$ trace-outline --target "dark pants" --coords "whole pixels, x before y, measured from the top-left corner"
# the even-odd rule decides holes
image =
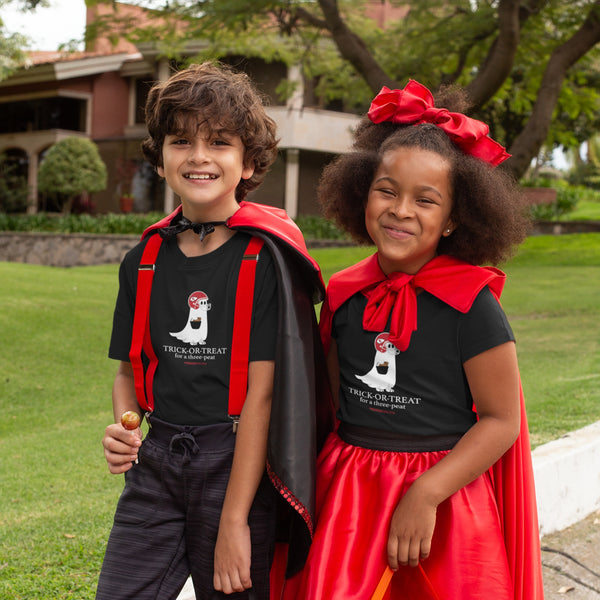
[[[140,450],[138,464],[125,474],[125,487],[119,501],[103,564],[96,595],[96,600],[175,600],[191,573],[197,600],[212,600],[217,598],[248,599],[248,592],[226,595],[216,593],[213,588],[214,552],[221,510],[229,478],[235,441],[231,423],[201,427],[184,427],[168,424],[151,417],[151,428]],[[259,487],[249,515],[251,538],[251,575],[255,600],[269,600],[269,573],[273,556],[275,533],[275,490],[265,475]]]

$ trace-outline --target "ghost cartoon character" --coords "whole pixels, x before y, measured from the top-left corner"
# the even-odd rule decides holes
[[[396,365],[395,358],[400,352],[389,340],[389,333],[383,332],[376,336],[374,344],[376,352],[373,366],[367,374],[363,375],[356,375],[356,377],[372,388],[379,392],[385,391],[392,392],[396,382]]]
[[[204,345],[206,341],[208,329],[207,314],[211,307],[208,301],[208,297],[203,291],[195,291],[188,297],[189,314],[186,325],[180,332],[170,332],[170,335],[184,342],[194,345]]]

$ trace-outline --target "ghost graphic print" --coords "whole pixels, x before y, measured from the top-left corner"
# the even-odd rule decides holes
[[[203,291],[195,291],[188,297],[189,315],[185,326],[180,332],[170,332],[170,335],[182,341],[192,345],[205,345],[208,333],[208,323],[207,314],[211,307],[208,301],[208,297]]]
[[[377,335],[374,342],[374,346],[376,351],[373,366],[369,372],[364,375],[356,375],[356,377],[372,388],[379,392],[392,392],[396,383],[396,366],[395,357],[401,353],[389,340],[389,333],[384,332]]]

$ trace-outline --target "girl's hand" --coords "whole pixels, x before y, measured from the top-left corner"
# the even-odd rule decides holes
[[[431,542],[436,521],[437,505],[428,502],[413,485],[398,504],[392,517],[387,547],[388,561],[390,568],[395,571],[399,565],[409,565],[413,567],[418,566],[420,559],[428,558],[431,547]]]
[[[110,472],[114,474],[124,473],[129,470],[137,459],[139,447],[141,446],[142,432],[140,428],[130,431],[126,430],[120,423],[116,423],[107,426],[102,441],[105,457],[107,461]]]
[[[252,587],[252,583],[250,574],[251,548],[250,530],[248,524],[224,524],[222,519],[219,529],[214,557],[214,574],[213,583],[215,590],[230,594],[234,592],[241,592]]]

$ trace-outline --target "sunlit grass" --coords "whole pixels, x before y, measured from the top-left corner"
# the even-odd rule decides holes
[[[100,442],[105,425],[111,421],[111,388],[116,366],[107,355],[117,283],[117,265],[66,269],[0,262],[0,414],[0,597],[15,600],[92,599],[115,507],[123,482],[122,477],[108,474]],[[539,444],[600,419],[600,233],[559,237],[543,236],[529,238],[515,259],[503,268],[509,274],[502,301],[515,332],[533,444]],[[324,278],[372,253],[372,248],[331,248],[311,251],[323,268]]]

